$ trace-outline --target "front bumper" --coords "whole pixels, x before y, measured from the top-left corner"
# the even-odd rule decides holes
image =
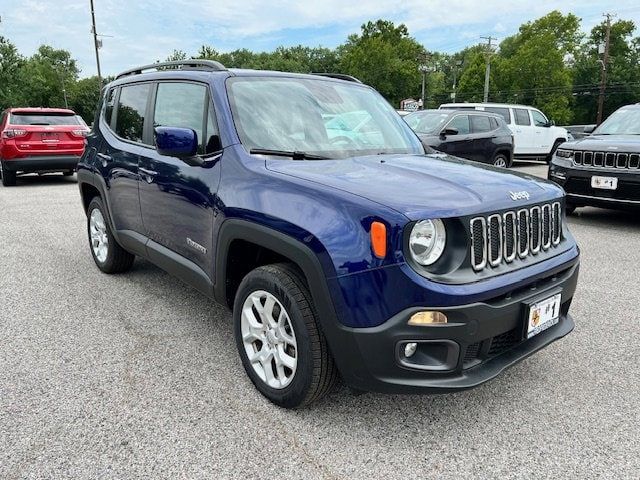
[[[640,208],[640,172],[626,169],[608,168],[590,168],[586,167],[574,168],[569,162],[561,164],[555,161],[550,165],[548,178],[564,188],[568,202],[576,206],[594,206],[608,208]],[[595,175],[609,177],[614,177],[618,179],[618,185],[616,190],[608,190],[591,188],[591,178]]]
[[[572,262],[556,268],[543,277],[534,279],[529,285],[488,301],[453,307],[416,307],[404,310],[380,326],[368,328],[354,328],[342,327],[343,341],[339,352],[341,372],[347,384],[357,389],[389,393],[443,393],[472,388],[497,376],[502,371],[572,331],[574,323],[568,312],[576,288],[579,266],[577,258]],[[525,317],[528,305],[552,296],[561,292],[561,314],[557,324],[527,340],[524,335]],[[420,310],[437,310],[447,314],[448,324],[426,326],[408,326],[410,316]],[[417,342],[427,365],[408,363],[403,355],[403,345],[407,342]]]
[[[75,170],[79,161],[82,156],[70,155],[48,155],[46,156],[33,156],[3,160],[2,165],[4,170],[15,172],[31,173],[38,172],[51,172]]]

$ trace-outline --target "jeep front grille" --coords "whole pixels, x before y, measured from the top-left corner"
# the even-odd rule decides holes
[[[479,271],[488,267],[497,267],[504,262],[511,263],[518,258],[523,259],[554,247],[560,243],[562,229],[561,225],[562,217],[561,206],[559,202],[555,202],[523,209],[473,218],[470,223],[471,243],[471,262],[474,270]]]
[[[575,151],[573,154],[573,164],[576,166],[582,166],[603,168],[640,170],[640,154],[636,153],[622,153],[614,152],[592,151]]]

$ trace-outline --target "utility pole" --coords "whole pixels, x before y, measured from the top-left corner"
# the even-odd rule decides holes
[[[490,73],[490,68],[491,57],[493,53],[493,48],[492,41],[498,39],[491,36],[486,37],[480,36],[481,39],[487,40],[486,55],[486,63],[485,76],[484,89],[483,102],[486,103],[488,102],[489,89]]]
[[[456,99],[457,89],[457,76],[458,68],[462,66],[463,62],[462,60],[456,60],[454,64],[453,71],[453,90],[451,94],[451,98],[454,103],[455,103]]]
[[[99,48],[100,48],[98,36],[96,28],[94,5],[93,0],[90,0],[91,11],[92,21],[92,31],[94,39],[94,44],[96,60],[97,68],[97,74],[99,82],[99,87],[101,91],[102,88],[102,80],[100,64],[99,53]]]
[[[602,65],[601,72],[601,78],[599,95],[598,99],[597,120],[597,125],[600,125],[602,122],[604,102],[606,83],[607,67],[609,59],[610,35],[612,14],[607,13],[603,15],[606,17],[605,41],[603,54],[603,58],[598,62]]]

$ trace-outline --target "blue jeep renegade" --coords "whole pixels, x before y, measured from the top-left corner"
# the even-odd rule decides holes
[[[227,69],[217,62],[195,60],[152,65],[124,72],[107,86],[77,174],[86,215],[90,250],[98,268],[107,273],[125,272],[139,255],[232,309],[236,344],[246,372],[259,391],[276,404],[289,408],[308,404],[329,392],[339,376],[350,388],[382,392],[443,393],[474,387],[570,332],[575,326],[568,312],[576,286],[580,250],[564,224],[564,197],[562,189],[547,181],[439,154],[426,154],[418,138],[376,91],[345,75],[311,75]]]

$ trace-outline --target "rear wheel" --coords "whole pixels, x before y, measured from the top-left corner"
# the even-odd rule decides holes
[[[103,204],[99,197],[96,197],[91,200],[87,213],[87,228],[91,253],[94,260],[99,269],[105,273],[119,273],[130,269],[133,263],[135,256],[123,249],[116,241],[111,231]]]
[[[497,167],[506,168],[510,167],[509,166],[509,160],[507,156],[503,153],[498,152],[494,157],[493,160],[493,165]]]
[[[0,175],[2,178],[2,183],[4,187],[12,186],[16,186],[16,172],[6,170],[4,164],[0,160]]]
[[[65,176],[72,176],[74,173],[74,171],[64,171],[63,174]]]
[[[270,401],[282,407],[293,408],[308,404],[323,397],[334,387],[337,377],[337,371],[325,338],[319,327],[311,296],[301,276],[292,266],[285,264],[275,264],[257,268],[248,274],[241,283],[235,298],[233,314],[236,344],[245,370],[257,389]]]

